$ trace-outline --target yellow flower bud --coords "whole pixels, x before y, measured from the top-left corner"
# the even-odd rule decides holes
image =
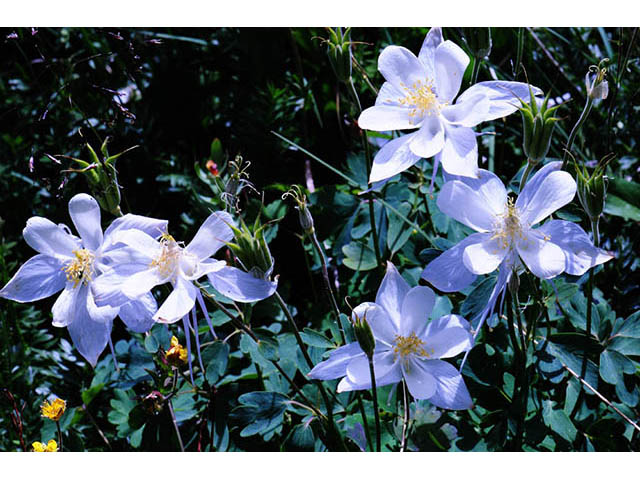
[[[178,367],[187,363],[188,357],[188,353],[186,349],[180,344],[178,338],[172,335],[171,343],[171,347],[166,353],[166,358],[169,364],[173,366]]]
[[[53,402],[49,403],[51,402],[45,400],[41,406],[41,412],[42,416],[54,421],[59,421],[66,409],[66,401],[59,398],[56,398]]]

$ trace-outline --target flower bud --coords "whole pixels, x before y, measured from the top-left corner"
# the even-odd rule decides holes
[[[372,358],[375,347],[375,339],[371,329],[366,319],[366,310],[362,317],[358,317],[354,312],[353,317],[353,326],[355,335],[360,347],[364,352],[368,358]]]
[[[335,29],[327,28],[329,34],[329,38],[324,40],[327,48],[327,55],[330,63],[338,79],[346,84],[351,77],[352,69],[351,44],[350,37],[350,27],[344,31],[339,27]]]
[[[581,169],[574,160],[574,164],[577,174],[577,192],[579,200],[585,212],[589,217],[593,221],[597,220],[602,213],[605,205],[607,185],[606,176],[604,176],[606,165],[613,159],[613,155],[604,158],[596,167],[591,175],[585,167]]]
[[[487,27],[478,28],[468,27],[463,27],[462,29],[465,42],[475,58],[481,59],[486,57],[490,54],[492,46],[491,29]]]
[[[59,398],[57,398],[52,402],[50,402],[45,400],[41,406],[41,416],[57,422],[60,420],[66,409],[66,401]]]
[[[172,336],[170,344],[170,349],[166,352],[165,357],[169,365],[176,367],[180,367],[186,364],[188,360],[188,352],[179,342],[178,337]]]
[[[593,65],[590,67],[585,77],[585,84],[588,97],[594,100],[601,100],[606,99],[608,92],[608,83],[605,79],[607,71],[606,67],[600,66],[610,60],[606,58],[601,60],[597,66]]]
[[[300,224],[304,232],[310,235],[314,233],[314,220],[307,206],[307,199],[301,188],[297,185],[293,185],[289,191],[282,195],[283,201],[286,197],[291,196],[297,204],[296,208],[298,211]]]
[[[274,261],[264,237],[264,230],[267,224],[261,225],[259,216],[255,222],[251,230],[242,219],[239,227],[229,225],[233,231],[235,242],[227,242],[227,246],[231,249],[242,265],[248,272],[257,278],[268,280],[273,270],[274,265]]]
[[[530,102],[527,103],[520,99],[522,106],[520,109],[523,121],[523,150],[530,164],[535,165],[545,158],[550,148],[552,135],[555,125],[555,123],[560,119],[552,115],[558,109],[560,105],[548,108],[549,95],[547,95],[540,106],[539,106],[531,88],[530,89]]]

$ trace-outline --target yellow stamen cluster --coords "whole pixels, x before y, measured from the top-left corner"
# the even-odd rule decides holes
[[[52,439],[48,441],[46,445],[42,443],[37,441],[32,444],[33,451],[36,452],[57,452],[58,450],[58,446],[56,441]]]
[[[517,239],[524,239],[523,228],[519,218],[519,213],[512,198],[509,196],[506,206],[505,212],[498,216],[494,233],[491,239],[498,239],[503,249],[509,248]]]
[[[65,271],[68,281],[74,282],[74,288],[76,288],[81,281],[86,285],[91,281],[93,273],[93,266],[94,256],[88,249],[72,250],[72,252],[76,258],[63,267],[62,270]]]
[[[64,413],[66,409],[66,401],[59,398],[56,398],[53,402],[49,403],[51,402],[45,400],[41,406],[41,412],[42,416],[54,421],[59,421],[61,417]]]
[[[162,249],[160,255],[151,262],[150,267],[157,267],[159,272],[163,276],[168,276],[173,273],[177,265],[182,249],[172,236],[167,233],[163,233],[159,240],[162,245]]]
[[[425,348],[425,344],[415,333],[411,333],[411,335],[404,337],[396,334],[395,343],[393,350],[394,354],[394,359],[400,358],[406,362],[408,355],[415,354],[419,356],[430,357],[430,353]],[[433,354],[435,350],[431,349],[431,354]]]
[[[401,105],[412,107],[409,113],[411,123],[416,123],[423,119],[425,114],[431,115],[433,113],[439,114],[440,109],[442,105],[438,101],[436,95],[433,91],[433,86],[432,82],[424,83],[418,79],[411,87],[401,84],[402,88],[406,92],[405,97],[399,98],[398,101]]]
[[[169,364],[177,367],[186,364],[188,357],[188,353],[186,349],[180,344],[178,338],[172,335],[171,343],[171,347],[166,353],[166,358]]]

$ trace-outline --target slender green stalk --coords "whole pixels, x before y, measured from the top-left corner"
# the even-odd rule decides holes
[[[522,395],[524,391],[524,386],[525,380],[523,377],[523,372],[526,368],[526,359],[522,351],[515,331],[514,322],[514,307],[511,294],[507,300],[507,322],[509,334],[514,352],[514,359],[520,368],[517,369],[515,377],[515,383],[512,398],[512,404],[516,403],[516,395]],[[524,422],[522,416],[518,420],[516,432],[514,439],[514,450],[517,451],[521,449]]]
[[[180,432],[175,415],[172,404],[171,400],[167,402],[168,408],[173,425],[175,429],[179,445],[182,453],[185,451],[184,446]]]
[[[519,187],[520,191],[521,193],[523,189],[530,174],[534,167],[534,166],[528,159],[527,161],[527,165],[521,179]]]
[[[59,421],[55,421],[57,430],[58,438],[59,451],[63,451],[63,439]]]
[[[356,392],[356,396],[360,411],[363,422],[363,426],[368,446],[370,451],[373,451],[374,447],[369,429],[366,415],[360,392]]]
[[[576,136],[579,130],[589,114],[593,104],[593,100],[588,96],[586,101],[585,106],[579,118],[574,126],[571,131],[568,139],[566,147],[563,154],[563,159],[562,170],[565,170],[567,165],[568,159],[568,153],[570,152]]]
[[[381,433],[377,392],[374,367],[373,360],[372,356],[368,358],[371,381],[371,385],[373,400],[375,417],[376,435],[376,451],[379,452],[381,451]]]
[[[481,62],[482,62],[482,58],[474,57],[474,61],[473,66],[471,80],[470,84],[472,87],[472,85],[476,84],[479,71]]]
[[[402,382],[403,392],[403,424],[401,442],[400,450],[401,452],[405,451],[406,445],[406,441],[410,416],[409,401],[409,393],[407,388],[406,383],[403,378]]]

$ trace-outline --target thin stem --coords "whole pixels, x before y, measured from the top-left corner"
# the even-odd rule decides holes
[[[356,396],[360,411],[363,422],[363,425],[368,446],[370,451],[373,451],[374,447],[369,430],[368,423],[361,396],[360,392],[356,392]]]
[[[400,451],[404,453],[406,446],[406,439],[408,430],[408,426],[410,417],[409,402],[409,393],[405,382],[403,378],[402,382],[403,392],[403,405],[404,413],[402,433]]]
[[[331,283],[329,278],[327,264],[325,255],[321,245],[316,236],[315,231],[313,231],[310,235],[313,247],[320,258],[323,278],[328,296],[330,300],[337,326],[343,343],[346,343],[346,338],[340,322],[340,311],[331,286]]]
[[[530,174],[534,167],[534,166],[528,159],[527,164],[527,165],[521,179],[519,187],[520,191],[521,193],[523,189]]]
[[[482,59],[478,57],[474,57],[474,60],[472,73],[470,85],[472,85],[476,84],[479,71],[481,62],[482,62]]]
[[[276,290],[275,296],[292,329],[297,342],[302,352],[304,358],[309,368],[311,369],[315,366],[308,353],[307,348],[302,339],[298,328],[295,321],[286,304],[278,292]]]
[[[171,419],[176,432],[177,437],[181,451],[181,453],[185,451],[182,439],[177,422],[174,411],[172,406],[172,402],[171,400],[167,402],[167,403]]]
[[[59,451],[63,451],[63,439],[59,421],[55,421],[58,435],[58,439]]]
[[[376,451],[379,452],[381,451],[381,433],[377,392],[374,367],[373,360],[372,356],[368,358],[371,381],[371,385],[374,407],[375,418],[376,434]]]
[[[514,360],[517,359],[517,362],[521,364],[524,363],[526,369],[526,360],[519,344],[515,331],[513,313],[513,303],[510,293],[507,302],[507,322],[511,341],[514,351]],[[515,403],[516,397],[516,392],[523,393],[524,379],[522,375],[522,370],[521,370],[516,373],[515,382],[512,398],[512,404]],[[518,418],[516,433],[514,440],[514,450],[518,451],[521,447],[523,431],[523,422],[522,418]]]
[[[563,159],[562,170],[565,170],[568,162],[568,153],[570,152],[576,136],[579,130],[589,114],[592,107],[593,101],[591,97],[587,97],[587,102],[586,100],[585,106],[579,118],[574,126],[571,131],[568,139],[566,147],[563,154]]]

